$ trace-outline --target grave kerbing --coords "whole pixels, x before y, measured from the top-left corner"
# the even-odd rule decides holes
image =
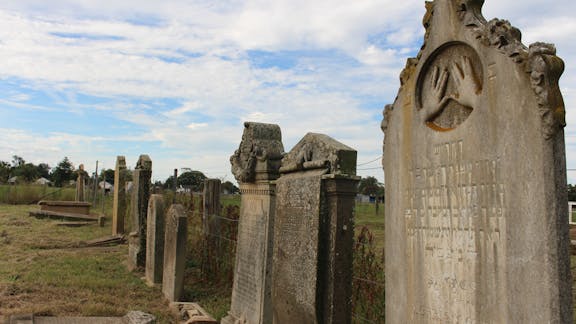
[[[382,127],[385,133],[384,160],[386,191],[385,264],[386,282],[386,323],[572,323],[572,304],[566,216],[566,180],[564,134],[564,106],[557,82],[564,68],[552,44],[537,43],[526,47],[520,41],[521,32],[504,20],[486,21],[481,15],[482,0],[438,0],[426,3],[427,12],[423,21],[426,31],[422,49],[416,58],[409,59],[400,77],[401,85],[396,101],[386,107]]]

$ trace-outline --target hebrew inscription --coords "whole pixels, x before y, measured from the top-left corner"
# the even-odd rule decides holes
[[[482,92],[483,80],[483,71],[481,61],[474,49],[464,43],[450,43],[438,49],[429,59],[422,70],[417,84],[417,99],[419,109],[423,116],[423,120],[428,127],[438,131],[448,131],[457,127],[467,119],[478,104],[478,99]]]
[[[414,282],[418,282],[426,293],[414,303],[411,321],[417,322],[476,323],[474,305],[479,304],[476,300],[478,285],[488,285],[492,289],[498,289],[495,284],[506,275],[493,267],[500,262],[506,241],[501,233],[505,232],[505,205],[504,186],[500,181],[500,168],[498,159],[490,160],[469,161],[463,158],[463,141],[455,141],[434,146],[432,164],[416,167],[408,172],[412,184],[404,193],[405,209],[404,213],[409,253],[415,265]],[[480,265],[491,265],[493,273],[478,280],[469,274],[484,272]],[[444,301],[452,301],[448,304],[463,306],[443,313],[434,310],[447,309],[442,307]],[[422,279],[418,269],[427,269],[426,274]]]

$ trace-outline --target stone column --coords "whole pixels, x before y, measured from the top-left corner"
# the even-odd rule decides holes
[[[171,302],[180,300],[181,295],[183,288],[183,282],[186,259],[187,233],[187,219],[184,207],[179,204],[173,204],[167,212],[166,223],[164,254],[164,265],[162,285],[162,290],[166,298]]]
[[[146,269],[145,273],[146,279],[149,284],[162,283],[164,252],[165,226],[164,207],[164,199],[162,194],[153,194],[150,198],[148,207],[147,226],[147,235],[146,239],[147,244],[146,255]]]
[[[131,231],[129,237],[129,250],[128,269],[133,270],[139,267],[145,267],[146,251],[146,221],[149,197],[150,195],[150,187],[152,168],[152,162],[148,155],[141,155],[133,172],[133,182],[131,208]]]
[[[325,249],[325,263],[320,265],[324,267],[323,288],[323,314],[325,323],[350,323],[352,311],[351,297],[352,293],[352,281],[353,255],[354,233],[354,216],[355,198],[357,193],[359,178],[352,176],[344,176],[331,174],[323,177],[323,186],[325,194],[327,212],[326,223],[320,236],[326,238]]]
[[[351,291],[353,247],[353,220],[354,198],[359,178],[355,176],[356,170],[356,151],[349,147],[325,135],[309,133],[282,159],[281,176],[276,182],[276,217],[274,225],[273,284],[272,289],[273,323],[351,323]]]
[[[124,225],[127,205],[126,204],[126,194],[125,190],[126,176],[126,162],[124,156],[117,156],[114,179],[114,189],[113,208],[112,231],[112,235],[119,235],[125,233],[125,229]]]
[[[221,324],[233,324],[243,320],[243,323],[256,324],[272,323],[271,283],[272,279],[272,261],[275,207],[275,186],[274,181],[278,176],[278,171],[283,152],[279,125],[255,123],[245,123],[244,134],[239,148],[231,158],[232,170],[240,186],[241,198],[241,205],[237,241],[233,286],[230,311],[226,317],[222,319]]]
[[[203,211],[203,223],[204,233],[207,234],[219,236],[220,234],[220,221],[216,216],[221,216],[221,205],[220,201],[221,183],[220,179],[206,179],[204,182],[204,192],[203,190],[204,197],[203,202],[204,206]]]
[[[76,190],[75,201],[81,201],[81,202],[85,201],[85,193],[84,195],[85,183],[86,173],[84,170],[84,165],[80,163],[77,173]]]

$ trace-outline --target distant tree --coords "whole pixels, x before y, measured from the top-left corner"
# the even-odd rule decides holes
[[[49,178],[50,171],[50,167],[48,164],[44,163],[39,163],[41,164],[38,164],[36,168],[37,168],[38,175],[39,177],[43,177],[47,179]]]
[[[226,181],[222,183],[221,187],[223,191],[226,191],[231,194],[235,194],[240,192],[238,187],[236,187],[233,183],[229,181]]]
[[[375,177],[369,176],[368,177],[362,178],[359,183],[359,193],[366,195],[376,196],[380,196],[384,194],[384,186],[383,184],[378,182],[378,181]]]
[[[74,179],[74,166],[67,157],[63,157],[65,158],[52,170],[51,177],[54,184],[59,187],[66,184],[69,181]]]
[[[568,184],[567,188],[568,200],[571,201],[576,201],[576,185]]]
[[[203,189],[203,184],[205,179],[208,179],[201,171],[187,171],[182,173],[177,179],[177,186],[182,186],[182,187],[191,189],[193,191],[199,191]],[[164,188],[168,189],[173,188],[174,181],[174,177],[170,175],[166,180],[164,184]]]
[[[0,161],[0,182],[5,183],[9,178],[11,174],[11,167],[10,163],[4,161]]]
[[[21,157],[16,155],[13,155],[12,158],[12,166],[13,168],[17,168],[23,166],[25,164],[25,160]]]
[[[26,163],[14,169],[14,174],[22,179],[27,182],[31,182],[39,178],[39,173],[37,167],[32,163]]]
[[[99,176],[99,181],[103,181],[103,180],[111,184],[114,184],[114,178],[115,170],[111,169],[106,169],[102,171],[102,172]]]

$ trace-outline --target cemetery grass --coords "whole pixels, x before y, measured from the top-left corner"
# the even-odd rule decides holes
[[[160,289],[148,287],[141,278],[142,273],[130,273],[126,269],[127,244],[107,247],[80,247],[80,242],[108,236],[111,232],[110,225],[100,227],[93,225],[71,228],[56,225],[59,221],[29,217],[28,212],[37,207],[33,205],[0,205],[0,285],[0,321],[6,315],[31,313],[47,316],[122,316],[131,310],[140,310],[155,315],[160,323],[173,323],[175,319],[168,309],[168,304],[164,299]]]

